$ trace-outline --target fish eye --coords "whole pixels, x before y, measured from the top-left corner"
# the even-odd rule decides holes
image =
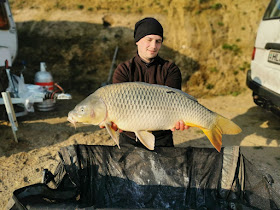
[[[80,111],[83,112],[84,112],[84,107],[80,107]]]

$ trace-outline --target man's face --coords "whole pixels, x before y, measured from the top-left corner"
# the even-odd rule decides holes
[[[146,62],[149,63],[152,59],[156,57],[160,48],[161,48],[162,42],[162,37],[158,35],[148,35],[144,37],[137,42],[136,43],[138,49],[138,53],[141,58]]]

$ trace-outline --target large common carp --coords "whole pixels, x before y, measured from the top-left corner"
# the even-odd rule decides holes
[[[241,132],[241,128],[231,121],[199,104],[195,98],[180,90],[160,85],[137,82],[122,83],[109,85],[100,88],[77,105],[74,110],[70,111],[68,115],[68,120],[75,125],[76,122],[81,122],[85,124],[90,124],[104,126],[119,147],[119,142],[115,132],[111,127],[111,122],[113,122],[121,129],[127,131],[134,132],[136,136],[148,149],[153,150],[155,143],[155,136],[149,131],[164,130],[168,130],[174,127],[177,121],[183,120],[186,125],[198,127],[202,130],[216,149],[220,152],[222,144],[222,134],[237,134]]]

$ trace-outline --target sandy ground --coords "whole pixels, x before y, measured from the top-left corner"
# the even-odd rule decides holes
[[[91,126],[79,125],[76,130],[67,120],[67,113],[83,98],[80,96],[74,96],[73,100],[65,101],[59,101],[56,105],[56,110],[49,112],[39,112],[31,113],[24,117],[18,118],[19,124],[19,130],[17,133],[19,139],[19,143],[15,143],[10,127],[5,121],[0,121],[0,191],[0,209],[4,209],[14,190],[35,183],[41,182],[43,169],[46,168],[53,172],[55,169],[59,160],[57,154],[60,148],[72,144],[105,144],[109,145],[113,143],[106,131],[96,126]],[[210,109],[219,113],[231,119],[239,125],[243,130],[241,134],[234,136],[223,136],[223,146],[239,145],[243,154],[263,173],[270,173],[274,179],[274,188],[279,194],[280,190],[280,154],[279,150],[280,138],[280,123],[279,118],[268,112],[256,106],[252,101],[251,92],[248,91],[238,96],[222,96],[204,99],[199,99],[199,102]],[[212,147],[207,139],[199,129],[191,128],[186,131],[176,131],[174,135],[175,145],[181,147],[191,146],[198,147]]]

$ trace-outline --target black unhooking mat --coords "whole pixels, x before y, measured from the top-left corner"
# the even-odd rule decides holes
[[[54,174],[45,169],[44,183],[32,185],[14,191],[13,196],[9,203],[8,209],[102,209],[106,208],[121,209],[137,209],[141,208],[162,209],[279,209],[280,198],[272,188],[273,178],[269,175],[263,175],[241,154],[238,147],[225,147],[219,154],[215,149],[201,148],[170,148],[163,147],[150,151],[130,145],[122,146],[120,150],[116,147],[104,146],[74,145],[60,149],[59,155],[61,159]]]

